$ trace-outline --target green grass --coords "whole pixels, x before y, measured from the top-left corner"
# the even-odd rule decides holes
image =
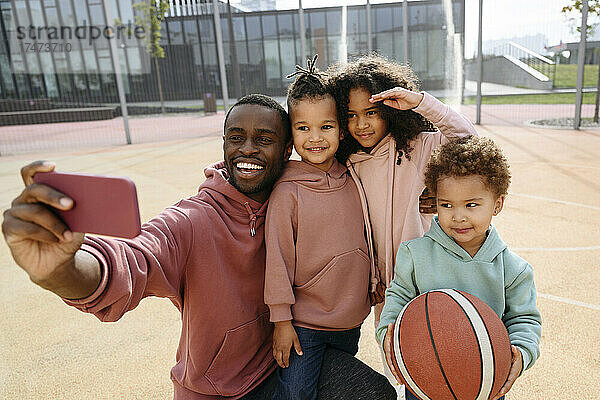
[[[556,72],[554,82],[554,87],[576,87],[577,73],[577,64],[561,64],[556,66]],[[598,73],[598,65],[584,65],[584,87],[594,87],[597,85]]]
[[[560,64],[556,66],[556,70],[554,80],[554,88],[575,88],[577,79],[577,64]],[[584,87],[596,87],[598,76],[598,65],[584,65]],[[534,65],[531,66],[536,69],[545,74],[549,72],[537,67]]]
[[[482,97],[482,104],[575,104],[575,93],[561,93],[559,94],[546,94],[524,95],[492,96],[486,96]],[[583,104],[595,104],[595,93],[583,93]],[[470,97],[465,97],[464,104],[471,105],[476,104],[476,99],[475,95]]]

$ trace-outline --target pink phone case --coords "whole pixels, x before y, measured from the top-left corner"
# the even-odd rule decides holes
[[[73,231],[129,238],[133,238],[140,233],[141,229],[137,195],[135,184],[129,178],[121,177],[110,177],[97,175],[53,172],[39,172],[34,175],[34,182],[45,184],[70,197],[75,203],[73,208],[68,211],[54,210]]]

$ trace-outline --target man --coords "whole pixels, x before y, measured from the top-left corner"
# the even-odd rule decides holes
[[[252,95],[243,98],[230,109],[225,120],[223,143],[224,161],[206,169],[206,179],[197,194],[170,207],[144,225],[140,236],[130,240],[104,239],[71,232],[45,205],[68,210],[73,204],[72,200],[46,186],[32,183],[35,172],[53,170],[53,164],[39,162],[23,167],[22,174],[26,188],[5,213],[2,229],[14,259],[29,275],[33,282],[61,296],[68,304],[95,315],[102,321],[114,321],[138,305],[142,298],[149,296],[168,297],[181,312],[183,325],[175,365],[171,371],[175,399],[270,399],[276,381],[275,364],[271,349],[272,329],[263,297],[265,257],[264,236],[264,220],[269,194],[291,152],[289,117],[280,105],[266,96]],[[327,352],[319,385],[319,399],[395,399],[395,392],[385,378],[348,354],[332,350]]]

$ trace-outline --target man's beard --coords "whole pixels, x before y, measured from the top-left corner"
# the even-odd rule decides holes
[[[249,195],[265,191],[270,191],[275,183],[281,175],[284,166],[284,162],[283,158],[277,162],[258,184],[246,184],[242,182],[238,182],[235,175],[232,170],[236,167],[226,162],[226,166],[229,176],[229,183],[240,192],[244,194]]]

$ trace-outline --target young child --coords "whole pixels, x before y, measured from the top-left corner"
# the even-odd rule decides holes
[[[452,288],[464,291],[477,296],[491,307],[503,321],[507,329],[512,346],[512,363],[508,379],[494,399],[506,394],[522,371],[532,366],[540,354],[541,317],[536,307],[536,294],[532,267],[524,260],[509,250],[491,223],[492,218],[502,210],[510,181],[509,166],[499,147],[489,138],[468,137],[447,143],[434,153],[426,169],[425,178],[428,190],[437,197],[437,214],[424,237],[408,241],[401,245],[396,256],[395,277],[387,291],[380,323],[375,334],[383,347],[389,367],[391,350],[389,331],[402,308],[413,298],[422,293],[435,289]],[[407,390],[407,399],[415,399]]]
[[[272,399],[315,399],[323,354],[328,346],[356,355],[361,324],[370,312],[371,302],[381,302],[383,298],[383,287],[376,293],[378,277],[372,256],[368,218],[365,213],[366,202],[346,168],[335,159],[340,137],[336,106],[326,81],[314,67],[316,58],[309,62],[308,71],[298,67],[300,73],[288,91],[287,101],[292,128],[294,146],[303,161],[289,161],[280,179],[271,193],[267,212],[265,236],[266,248],[265,302],[270,310],[270,319],[275,325],[273,337],[273,354],[280,368],[277,370],[279,381]]]
[[[431,216],[423,215],[419,212],[419,197],[425,187],[423,173],[433,149],[450,139],[477,134],[472,124],[465,118],[427,93],[417,93],[417,78],[409,67],[390,62],[379,56],[371,55],[359,59],[349,64],[330,68],[331,80],[334,89],[342,134],[348,132],[340,143],[340,148],[336,156],[341,163],[345,163],[353,176],[359,179],[366,194],[370,221],[372,225],[375,255],[380,275],[387,286],[393,278],[394,268],[394,257],[401,242],[420,237],[430,228]],[[383,303],[375,307],[375,326],[377,326]]]

